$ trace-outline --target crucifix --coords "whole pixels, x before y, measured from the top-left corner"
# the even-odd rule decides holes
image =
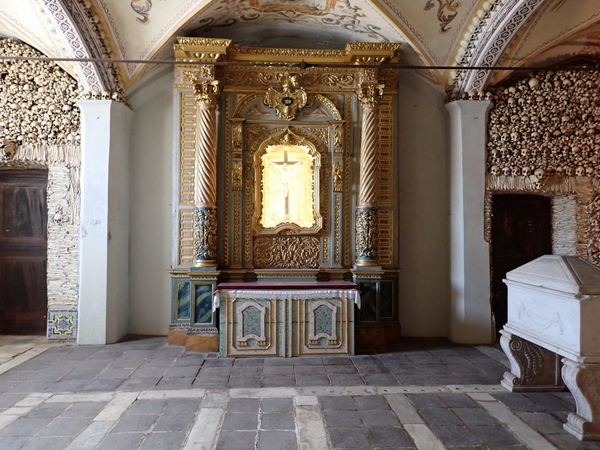
[[[283,149],[283,160],[278,162],[271,162],[272,165],[278,168],[281,172],[283,180],[284,202],[284,221],[290,221],[289,204],[289,183],[291,175],[292,170],[289,170],[300,163],[300,161],[289,161],[288,156],[288,152],[289,148],[286,144]]]

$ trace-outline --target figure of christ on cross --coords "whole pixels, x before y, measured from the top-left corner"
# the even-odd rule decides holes
[[[288,146],[284,146],[283,151],[283,160],[276,162],[270,162],[270,164],[278,169],[282,177],[284,197],[284,213],[283,222],[290,222],[291,220],[290,212],[289,207],[289,183],[292,178],[295,171],[293,170],[294,166],[301,164],[301,161],[289,161],[288,152]]]

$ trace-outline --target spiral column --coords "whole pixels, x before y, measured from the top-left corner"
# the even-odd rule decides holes
[[[196,208],[194,233],[195,243],[195,255],[194,266],[199,267],[216,267],[217,243],[217,134],[216,110],[220,92],[220,86],[218,80],[205,80],[195,82],[195,92],[197,107],[195,153],[195,190],[194,195]]]
[[[384,85],[373,82],[361,83],[357,95],[363,109],[359,177],[359,189],[358,202],[356,210],[355,231],[355,246],[356,266],[378,266],[377,250],[378,246],[378,212],[377,207],[379,191],[377,167],[379,150],[377,141],[378,123],[378,102],[382,95]]]

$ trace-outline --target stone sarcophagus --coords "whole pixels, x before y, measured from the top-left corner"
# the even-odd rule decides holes
[[[574,396],[577,406],[577,413],[569,415],[565,429],[582,440],[600,440],[600,328],[597,323],[600,316],[600,269],[577,256],[546,255],[507,273],[505,282],[508,287],[508,321],[501,333],[501,345],[511,361],[511,371],[505,374],[502,385],[512,391],[534,391],[563,390],[566,385]]]

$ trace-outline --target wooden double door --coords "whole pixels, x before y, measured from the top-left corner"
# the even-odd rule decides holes
[[[45,334],[46,328],[47,302],[47,215],[46,194],[48,175],[46,170],[0,170],[0,334],[33,335]]]

